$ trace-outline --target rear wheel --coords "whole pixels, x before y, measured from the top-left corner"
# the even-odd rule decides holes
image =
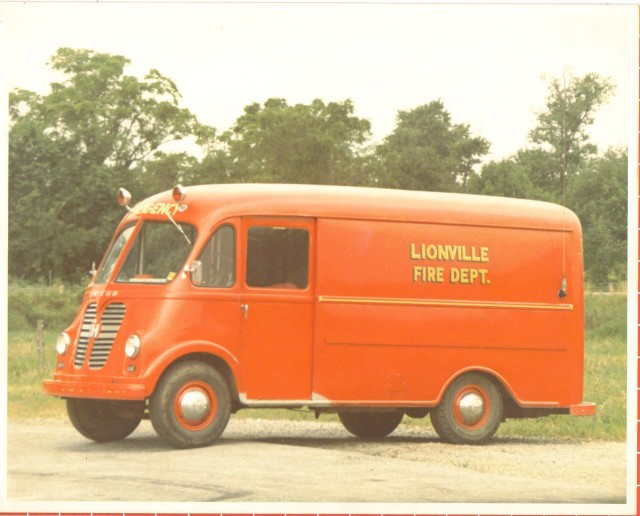
[[[124,439],[137,428],[144,414],[144,402],[131,402],[125,401],[121,402],[105,400],[85,399],[77,399],[71,398],[66,401],[67,410],[70,420],[77,431],[85,437],[97,442],[110,442]]]
[[[430,416],[434,428],[443,441],[454,444],[482,444],[486,442],[496,433],[503,416],[503,399],[499,388],[491,378],[478,373],[467,373],[456,379],[447,389],[439,405],[430,411]]]
[[[204,446],[210,444],[222,434],[229,420],[231,403],[228,385],[222,375],[213,367],[202,362],[190,361],[178,364],[169,370],[159,383],[151,399],[150,414],[152,425],[160,437],[173,446],[179,448],[186,448]]]
[[[385,437],[394,431],[400,423],[404,415],[401,411],[387,412],[366,411],[360,412],[343,411],[345,412],[338,412],[339,419],[345,428],[354,435],[361,438],[381,438]]]

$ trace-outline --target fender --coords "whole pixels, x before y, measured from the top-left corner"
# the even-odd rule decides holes
[[[453,374],[445,383],[439,393],[435,402],[436,405],[440,403],[445,392],[454,380],[463,374],[470,372],[478,372],[483,373],[497,380],[500,384],[517,404],[523,407],[529,407],[533,408],[540,407],[555,407],[559,406],[558,402],[553,401],[543,402],[528,402],[520,399],[512,387],[505,378],[494,370],[483,366],[471,366],[462,369]]]
[[[146,368],[141,376],[145,386],[145,396],[148,397],[152,394],[160,377],[167,368],[178,359],[187,355],[197,353],[201,353],[217,357],[221,359],[228,365],[236,379],[238,378],[238,372],[239,362],[237,358],[225,348],[215,343],[204,341],[187,341],[171,347],[155,358]]]

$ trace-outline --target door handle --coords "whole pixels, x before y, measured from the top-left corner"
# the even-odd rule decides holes
[[[248,304],[243,303],[243,304],[240,305],[240,308],[243,312],[245,320],[248,316],[248,312],[249,308]]]

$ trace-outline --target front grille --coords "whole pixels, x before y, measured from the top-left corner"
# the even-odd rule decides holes
[[[96,369],[103,367],[106,362],[125,315],[126,309],[124,303],[112,303],[105,308],[100,319],[100,333],[94,342],[89,359],[89,368]]]
[[[113,344],[123,321],[126,311],[124,303],[113,303],[109,305],[103,310],[98,325],[97,308],[97,303],[90,303],[87,307],[82,322],[74,362],[76,368],[82,367],[85,361],[90,342],[93,341],[88,362],[91,369],[98,369],[103,367],[107,360]],[[99,328],[99,335],[95,335]]]
[[[87,308],[84,315],[80,332],[78,342],[74,363],[75,367],[81,367],[84,362],[91,334],[92,328],[94,327],[96,320],[96,313],[97,307],[96,303],[90,303]]]

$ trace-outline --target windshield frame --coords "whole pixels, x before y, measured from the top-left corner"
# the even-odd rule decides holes
[[[119,286],[128,285],[166,285],[174,281],[180,274],[197,246],[198,236],[198,227],[190,222],[176,221],[176,223],[193,229],[193,237],[191,238],[190,247],[183,261],[171,279],[155,280],[142,279],[139,281],[118,281],[118,278],[140,234],[144,227],[145,223],[154,224],[167,224],[172,227],[171,221],[165,219],[147,218],[139,218],[137,221],[131,222],[123,226],[121,230],[117,233],[108,249],[102,262],[94,277],[93,283],[103,285],[113,283]],[[133,231],[127,238],[125,245],[121,248],[119,253],[111,270],[105,280],[98,283],[96,280],[101,276],[101,272],[107,263],[107,258],[109,258],[119,237],[126,231],[133,227]],[[179,230],[173,226],[174,231],[179,234]],[[179,238],[184,238],[181,234]]]
[[[96,285],[105,285],[112,282],[112,278],[120,269],[123,255],[128,255],[129,248],[137,233],[142,219],[138,221],[131,222],[124,225],[116,234],[112,240],[93,278],[92,283]],[[119,238],[129,229],[133,230],[116,256],[110,271],[106,273],[103,281],[99,281],[102,277],[103,272],[109,261]]]

